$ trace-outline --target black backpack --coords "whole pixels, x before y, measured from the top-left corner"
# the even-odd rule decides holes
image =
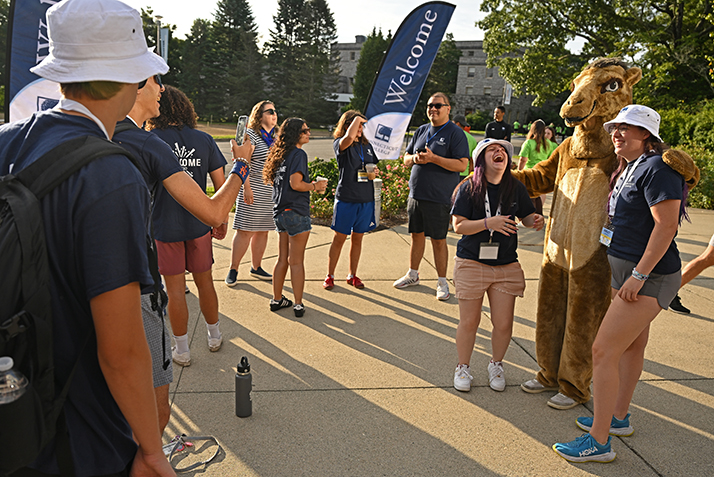
[[[52,312],[49,287],[50,274],[40,202],[46,195],[81,168],[95,159],[109,155],[124,155],[136,165],[134,157],[123,148],[103,138],[92,136],[84,136],[62,143],[19,172],[0,177],[0,299],[0,356],[12,356],[16,368],[28,378],[29,385],[25,393],[17,400],[0,406],[0,475],[10,473],[31,463],[56,434],[56,452],[61,475],[74,475],[66,426],[62,409],[77,364],[76,361],[67,382],[61,387],[55,382],[53,356]],[[85,345],[93,335],[91,330],[85,339]]]

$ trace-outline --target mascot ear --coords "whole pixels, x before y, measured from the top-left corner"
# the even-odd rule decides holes
[[[632,87],[640,81],[642,77],[642,70],[638,67],[632,67],[625,71],[625,78],[627,83]]]

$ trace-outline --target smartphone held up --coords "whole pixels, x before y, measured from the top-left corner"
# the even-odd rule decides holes
[[[239,146],[243,144],[247,126],[248,116],[242,114],[238,119],[237,124],[235,140]]]

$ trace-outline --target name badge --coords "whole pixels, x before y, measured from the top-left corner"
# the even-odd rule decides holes
[[[497,260],[498,257],[499,243],[483,243],[483,241],[480,245],[479,259],[486,260]]]
[[[367,173],[365,170],[358,170],[357,173],[357,181],[360,182],[368,182],[368,178]]]
[[[614,231],[606,227],[603,227],[600,236],[599,242],[608,247],[610,246]]]

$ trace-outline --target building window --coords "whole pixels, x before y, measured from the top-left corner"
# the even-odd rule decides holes
[[[355,60],[356,54],[355,52],[350,52],[350,60],[353,61]]]
[[[486,77],[488,78],[492,78],[493,76],[493,68],[488,68],[486,72]]]
[[[490,96],[491,94],[491,86],[485,86],[484,89],[484,95],[486,96]]]
[[[468,55],[469,57],[473,57],[474,55],[474,51],[470,50],[469,52],[468,50]]]
[[[467,95],[471,95],[475,94],[473,92],[474,89],[473,86],[466,86],[465,90],[465,94]]]
[[[467,77],[474,77],[475,75],[476,68],[474,67],[468,67],[467,72]]]

